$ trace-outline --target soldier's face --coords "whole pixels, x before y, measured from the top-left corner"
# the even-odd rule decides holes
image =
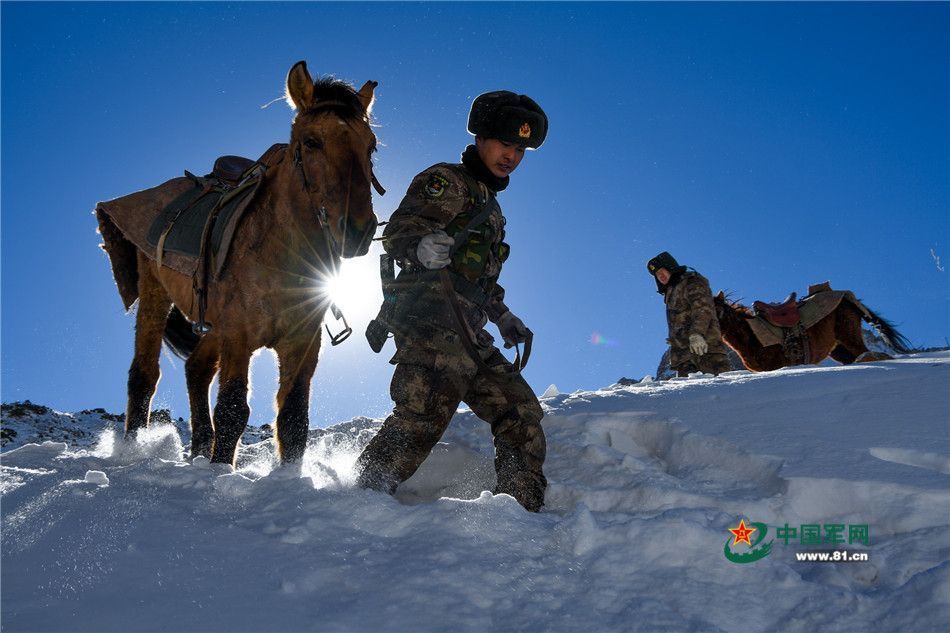
[[[480,158],[492,174],[500,179],[510,175],[517,167],[525,155],[525,148],[516,144],[490,138],[476,137],[476,145]]]
[[[658,268],[655,274],[656,278],[661,284],[666,285],[670,279],[671,273],[667,269],[663,268]]]

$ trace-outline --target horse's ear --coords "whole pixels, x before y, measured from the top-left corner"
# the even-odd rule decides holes
[[[716,297],[716,298],[720,299],[724,299],[724,291],[722,290],[720,290]]]
[[[378,86],[378,82],[370,80],[365,83],[357,94],[366,114],[369,115],[374,101],[374,89]]]
[[[288,74],[286,84],[286,97],[289,105],[300,111],[304,110],[312,104],[314,89],[314,83],[307,69],[305,61],[299,61],[293,66]]]

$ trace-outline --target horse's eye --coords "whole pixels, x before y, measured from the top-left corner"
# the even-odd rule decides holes
[[[319,150],[323,148],[323,142],[318,138],[310,137],[304,140],[304,145],[309,149],[315,150]]]

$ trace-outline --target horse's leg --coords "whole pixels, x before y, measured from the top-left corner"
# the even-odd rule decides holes
[[[851,364],[855,361],[856,357],[852,354],[842,345],[839,344],[831,351],[830,356],[836,361],[846,365]]]
[[[220,348],[220,368],[218,396],[214,412],[214,431],[211,462],[234,464],[237,447],[248,421],[250,410],[247,400],[248,394],[248,374],[251,352],[248,345],[236,341],[222,342]]]
[[[209,394],[211,382],[218,368],[218,351],[217,342],[209,335],[205,335],[187,360],[185,366],[186,378],[191,414],[191,457],[202,456],[210,458],[212,449],[213,429],[210,411]]]
[[[843,348],[852,358],[851,362],[839,361],[845,364],[849,364],[868,351],[863,338],[862,321],[860,312],[846,301],[842,301],[835,312],[835,322],[834,335],[839,347]]]
[[[151,403],[160,375],[160,354],[166,320],[171,304],[171,300],[153,271],[154,264],[139,252],[138,257],[138,282],[139,302],[136,317],[135,352],[128,374],[128,395],[125,432],[126,438],[148,425]]]
[[[284,463],[296,462],[302,459],[306,447],[309,424],[309,406],[311,382],[317,364],[321,342],[321,332],[318,328],[311,338],[300,339],[281,343],[276,346],[279,362],[280,382],[277,398],[277,408],[278,412],[275,431],[279,460]]]
[[[806,330],[805,334],[808,339],[809,349],[809,362],[813,364],[819,363],[831,354],[836,347],[837,343],[836,336],[836,315],[832,313],[823,318]]]

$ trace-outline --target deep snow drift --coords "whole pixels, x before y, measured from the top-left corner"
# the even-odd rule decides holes
[[[548,388],[545,398],[549,488],[543,513],[527,514],[508,496],[486,493],[493,485],[489,427],[463,410],[421,470],[392,497],[352,488],[352,464],[380,421],[360,420],[313,432],[303,472],[274,468],[270,439],[243,446],[237,470],[184,459],[180,432],[172,425],[155,427],[131,447],[118,442],[110,429],[100,434],[97,445],[28,444],[2,455],[2,627],[12,631],[743,631],[943,631],[950,623],[950,353],[940,352],[859,366],[804,368],[652,382],[565,395]],[[726,559],[723,547],[740,521],[766,523],[773,551],[757,562],[739,565]],[[784,524],[844,525],[845,544],[804,545],[775,537]],[[797,563],[794,553],[809,550],[869,553],[868,562]],[[869,544],[847,544],[849,526],[868,526]]]

